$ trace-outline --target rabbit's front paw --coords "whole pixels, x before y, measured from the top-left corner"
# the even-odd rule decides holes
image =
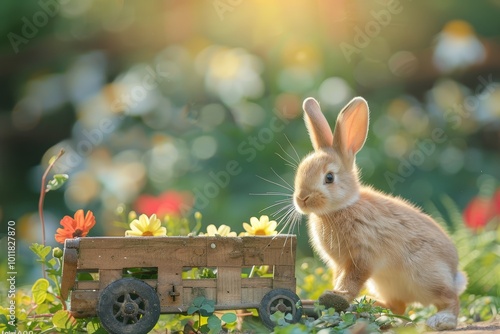
[[[428,327],[429,327],[434,330],[440,331],[445,330],[455,329],[457,326],[457,317],[451,313],[447,311],[442,311],[429,318],[426,323]]]

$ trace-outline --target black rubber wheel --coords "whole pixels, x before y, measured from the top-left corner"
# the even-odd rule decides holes
[[[132,278],[124,278],[111,283],[102,290],[99,296],[97,308],[97,314],[103,327],[111,334],[147,334],[156,324],[160,315],[160,302],[155,290],[147,284],[140,280]]]
[[[260,319],[269,329],[273,329],[276,325],[269,317],[277,311],[280,311],[286,314],[292,314],[292,319],[288,322],[293,323],[299,322],[302,316],[302,308],[297,308],[297,304],[300,300],[296,294],[290,290],[286,289],[275,289],[270,291],[263,297],[258,310]]]

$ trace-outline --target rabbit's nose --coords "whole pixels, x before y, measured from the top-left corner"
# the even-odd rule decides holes
[[[301,202],[305,205],[310,196],[308,195],[303,196],[305,197],[300,196],[298,197]]]

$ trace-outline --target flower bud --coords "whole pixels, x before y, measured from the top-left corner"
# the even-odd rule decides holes
[[[52,256],[55,258],[62,258],[63,254],[63,250],[61,248],[57,247],[53,248],[52,252]]]
[[[201,220],[202,218],[202,214],[198,211],[196,212],[195,212],[194,216],[197,221]]]
[[[137,213],[134,211],[130,211],[128,215],[128,219],[130,223],[132,221],[136,219],[137,219]]]

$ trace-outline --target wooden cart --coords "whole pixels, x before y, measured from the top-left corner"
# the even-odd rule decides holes
[[[296,237],[292,235],[276,236],[222,237],[93,237],[70,239],[65,241],[62,286],[62,297],[66,299],[71,291],[71,312],[76,318],[98,316],[104,328],[111,333],[147,333],[154,327],[161,313],[185,313],[196,296],[202,296],[215,301],[215,310],[258,308],[262,321],[270,327],[274,326],[269,316],[278,310],[292,315],[294,323],[302,317],[302,309],[297,306],[299,299],[295,292],[296,284],[295,273]],[[216,273],[216,278],[189,279],[183,278],[183,274],[193,268],[209,268]],[[273,277],[243,277],[250,267],[269,265]],[[79,280],[79,278],[92,275],[93,280]]]

